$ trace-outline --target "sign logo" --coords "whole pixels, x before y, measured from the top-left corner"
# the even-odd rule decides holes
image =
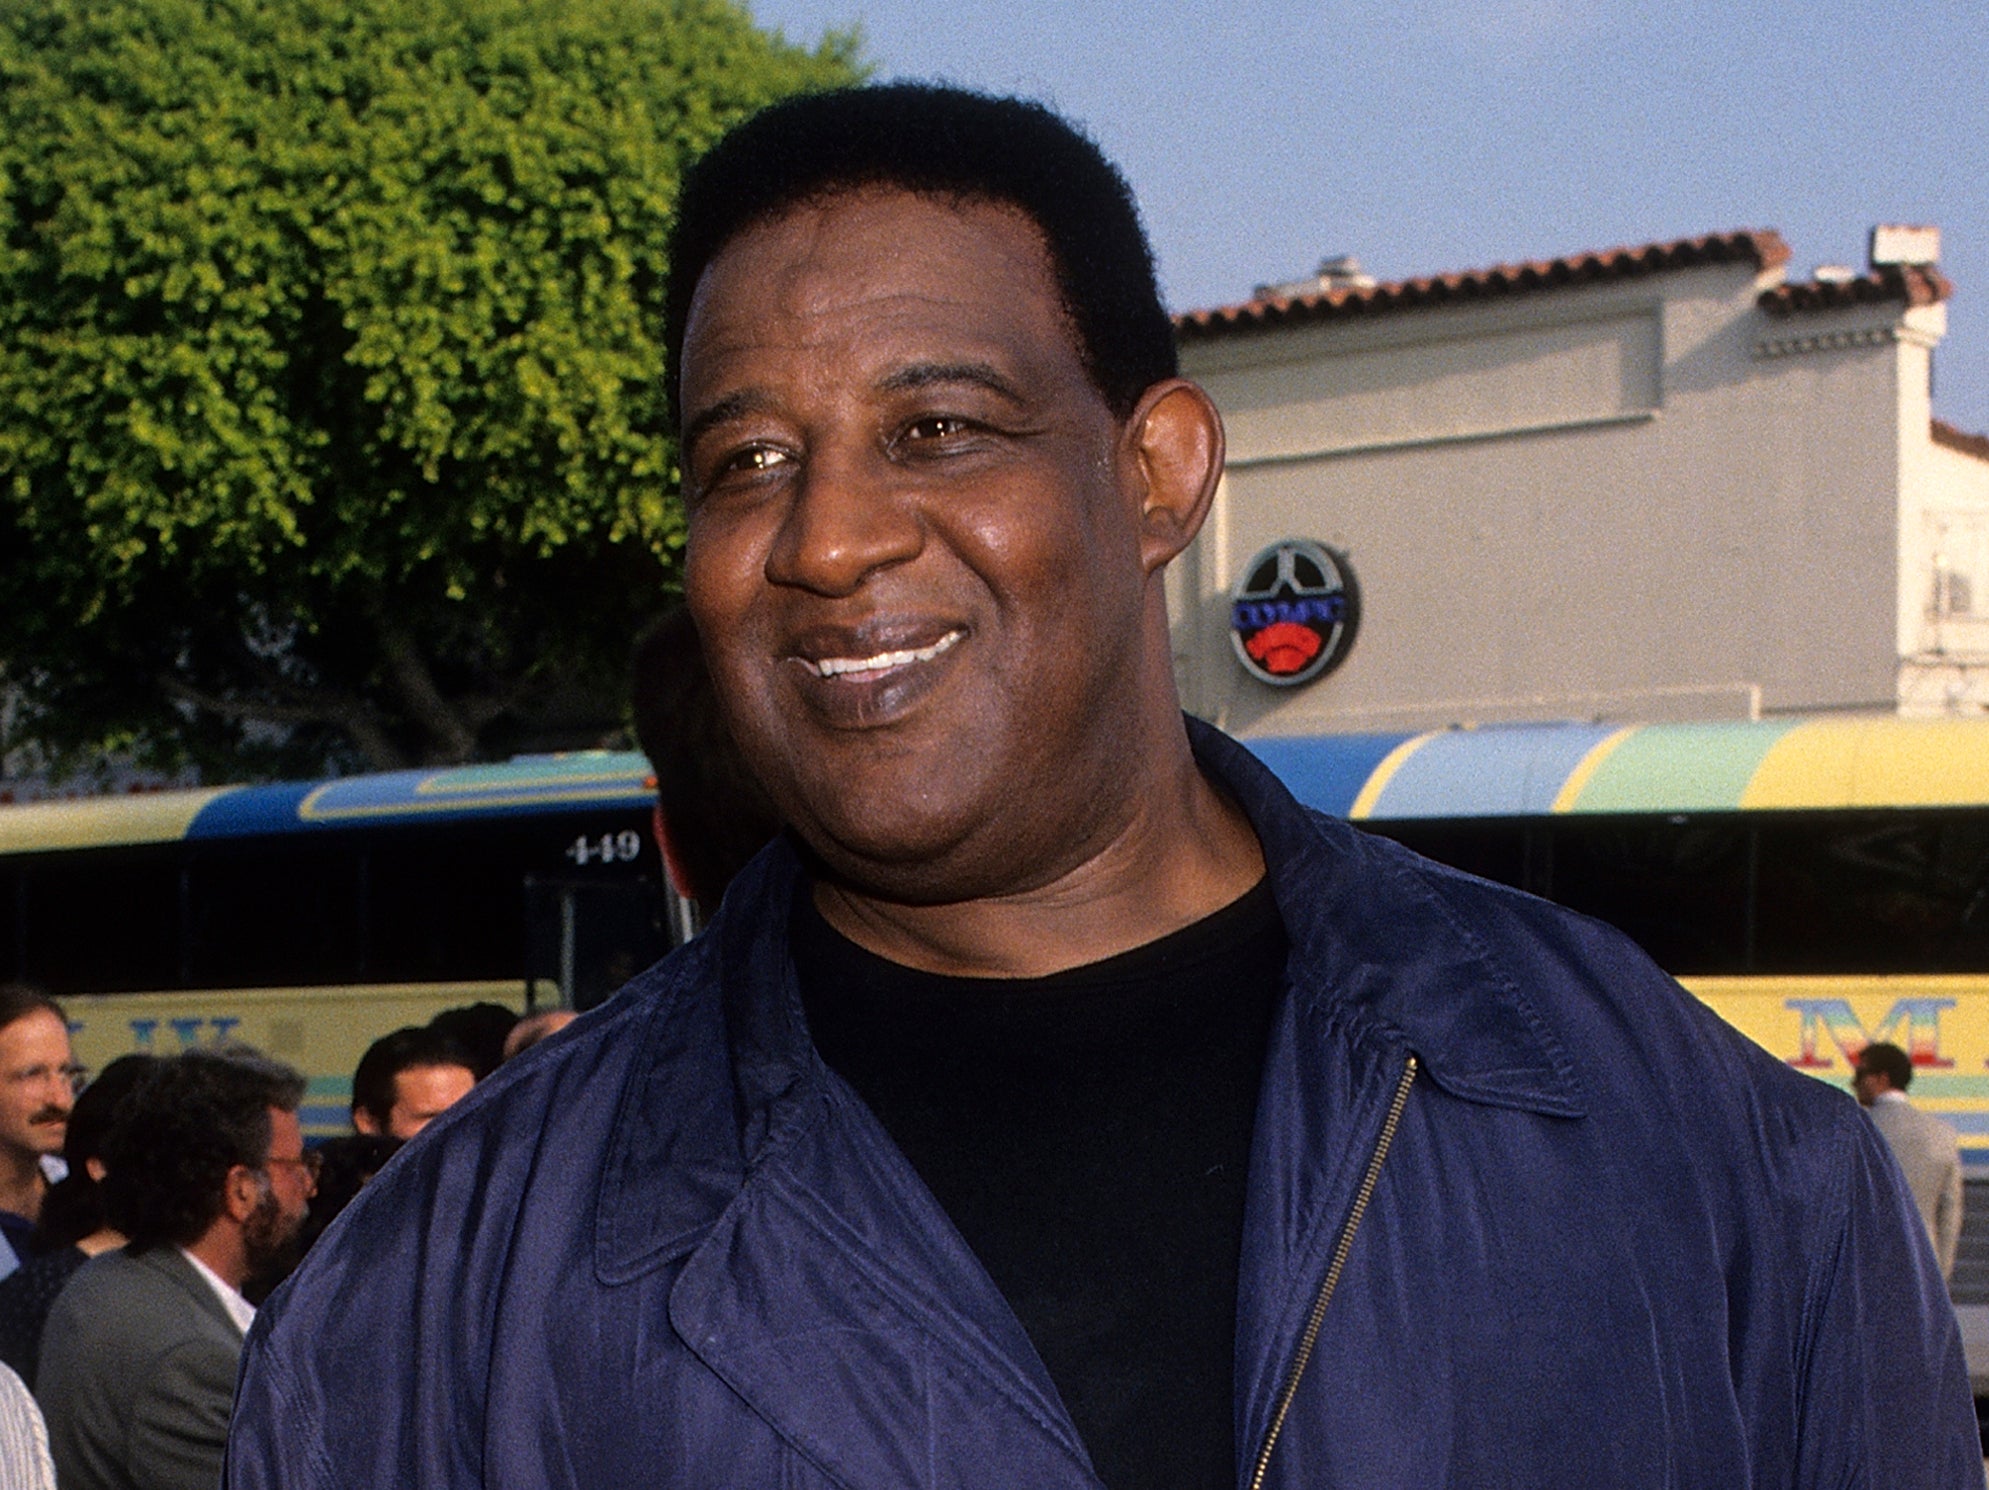
[[[1270,685],[1284,687],[1303,685],[1327,674],[1344,660],[1354,641],[1359,621],[1358,587],[1347,557],[1315,541],[1289,538],[1259,552],[1246,567],[1232,598],[1231,639],[1238,659],[1249,674]]]

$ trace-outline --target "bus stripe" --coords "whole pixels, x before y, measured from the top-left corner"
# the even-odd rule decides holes
[[[1808,720],[1786,733],[1767,754],[1740,803],[1746,809],[1802,808],[1815,806],[1884,807],[1967,805],[1983,803],[1989,784],[1983,757],[1983,726],[1979,720],[1905,720],[1884,718]]]
[[[1549,809],[1552,813],[1566,813],[1572,810],[1575,803],[1606,760],[1620,748],[1637,732],[1637,728],[1633,726],[1620,729],[1597,744],[1581,761],[1559,789]]]
[[[1403,741],[1381,761],[1355,798],[1347,814],[1350,819],[1363,819],[1372,815],[1381,794],[1409,759],[1418,750],[1442,732],[1426,732]]]
[[[1561,810],[1583,813],[1730,811],[1738,807],[1764,756],[1795,726],[1794,721],[1754,722],[1644,725],[1597,763],[1590,777]]]
[[[1443,731],[1425,737],[1422,747],[1399,763],[1394,774],[1374,795],[1369,816],[1375,819],[1526,816],[1547,812],[1576,766],[1617,729],[1608,726],[1557,724],[1486,730]]]

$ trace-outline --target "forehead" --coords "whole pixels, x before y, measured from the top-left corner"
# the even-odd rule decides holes
[[[270,1154],[275,1157],[283,1157],[286,1153],[302,1151],[301,1120],[297,1113],[272,1106],[269,1110],[271,1130]]]
[[[0,1027],[0,1049],[15,1051],[60,1047],[66,1050],[68,1043],[67,1030],[60,1018],[47,1009],[37,1008]]]
[[[833,352],[858,364],[932,352],[999,354],[1029,362],[1081,365],[1080,351],[1042,232],[1023,211],[1005,203],[924,196],[892,188],[861,188],[803,204],[738,233],[708,264],[693,295],[682,356],[686,414],[694,417],[699,395],[737,378],[756,354],[771,349]]]

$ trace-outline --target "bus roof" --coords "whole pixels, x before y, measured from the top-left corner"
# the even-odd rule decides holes
[[[1760,721],[1638,725],[1522,724],[1404,733],[1263,737],[1243,741],[1308,805],[1355,820],[1800,809],[1989,806],[1989,718],[1922,720],[1861,716]],[[139,794],[0,807],[0,854],[277,834],[560,810],[589,805],[642,807],[652,801],[653,781],[647,761],[636,752],[579,752],[487,764],[353,776],[322,781]]]
[[[1628,813],[1674,813],[1794,809],[1895,808],[1989,805],[1989,719],[1901,719],[1890,715],[1620,726],[1573,724],[1506,725],[1405,734],[1262,738],[1244,741],[1309,805],[1358,820]]]
[[[508,762],[363,775],[313,782],[215,788],[38,803],[0,808],[0,854],[175,841],[260,836],[362,826],[533,813],[584,806],[646,806],[653,798],[653,781],[647,761],[635,752],[582,752],[521,758]]]

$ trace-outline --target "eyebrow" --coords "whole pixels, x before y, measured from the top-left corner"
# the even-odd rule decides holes
[[[979,362],[935,363],[920,362],[893,371],[879,382],[879,389],[888,392],[911,391],[944,384],[967,384],[983,388],[1012,403],[1020,405],[1027,401],[1019,388],[992,365]]]
[[[764,394],[749,389],[728,395],[696,413],[685,422],[680,439],[681,447],[688,449],[709,429],[724,422],[769,407],[770,401]]]

